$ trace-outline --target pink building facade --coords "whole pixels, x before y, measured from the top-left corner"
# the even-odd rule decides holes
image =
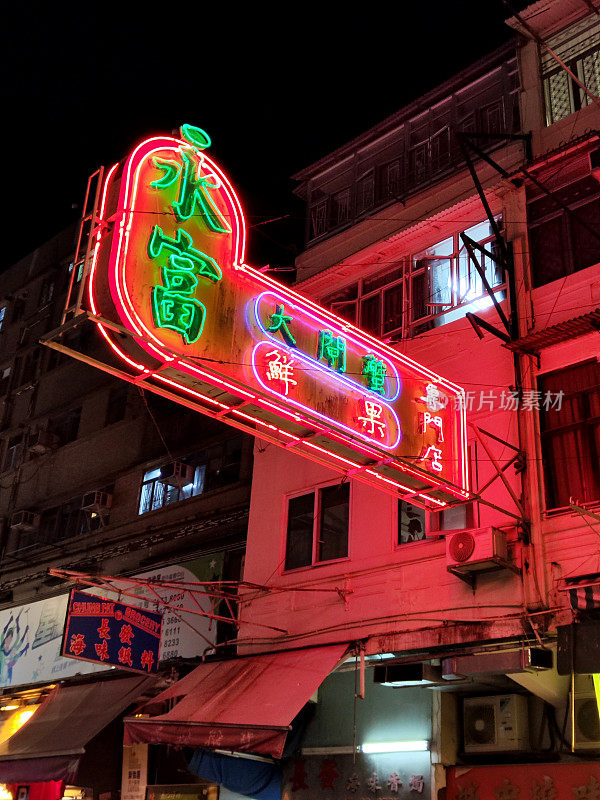
[[[379,737],[385,741],[427,738],[430,751],[425,789],[433,796],[468,797],[469,771],[505,761],[540,761],[543,751],[576,766],[585,785],[598,768],[578,759],[579,750],[600,748],[600,736],[570,724],[570,706],[593,698],[585,675],[570,678],[557,669],[557,628],[592,613],[600,563],[598,544],[600,381],[600,182],[599,17],[586,3],[538,2],[507,23],[515,30],[513,42],[295,176],[307,210],[306,247],[298,259],[296,289],[465,389],[472,501],[435,512],[423,512],[411,497],[392,496],[256,439],[244,580],[270,589],[244,590],[241,605],[240,651],[255,653],[347,643],[356,657],[323,684],[326,699],[347,670],[357,670],[366,687],[364,700],[351,685],[338,703],[378,704],[383,690],[398,713]],[[309,729],[305,755],[315,794],[327,792],[311,759],[344,757],[335,749],[360,745],[347,728],[334,732],[318,718],[333,713],[324,701]],[[419,696],[428,721],[423,737],[411,735],[410,702]],[[494,702],[501,696],[525,698],[503,723]],[[305,796],[291,773],[283,790],[299,800]],[[461,233],[477,243],[478,272]],[[576,578],[583,582],[586,600],[576,602]],[[357,792],[383,797],[390,785],[372,794],[366,782]],[[523,730],[503,741],[502,725]],[[564,723],[563,744],[549,718]],[[506,254],[494,233],[495,222],[506,245]],[[477,697],[480,719],[470,712]]]

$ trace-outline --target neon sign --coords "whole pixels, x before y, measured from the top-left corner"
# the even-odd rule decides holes
[[[104,183],[99,211],[100,223],[94,230],[87,307],[121,366],[114,373],[248,431],[382,488],[437,507],[467,497],[468,479],[465,458],[465,419],[463,390],[244,262],[245,224],[241,205],[225,174],[206,152],[211,140],[205,132],[188,125],[182,127],[182,139],[158,136],[143,141],[122,164],[110,169]]]

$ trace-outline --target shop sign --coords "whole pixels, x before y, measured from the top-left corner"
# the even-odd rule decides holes
[[[356,757],[349,755],[325,754],[321,756],[301,756],[289,762],[284,766],[282,800],[316,800],[328,798],[332,800],[367,800],[372,797],[381,800],[415,800],[420,797],[425,798],[430,797],[430,752],[416,753],[370,754],[357,753]]]
[[[219,788],[216,784],[202,783],[196,783],[194,784],[168,785],[160,785],[148,786],[146,794],[146,800],[217,800],[219,793]]]
[[[61,654],[61,641],[69,596],[65,594],[0,611],[0,688],[56,681],[78,674],[85,674],[107,669],[106,665],[65,658]],[[163,601],[172,607],[164,613],[160,660],[182,657],[195,657],[202,653],[208,643],[216,640],[216,626],[211,620],[196,613],[199,609],[189,593],[155,585],[155,589]],[[224,557],[223,551],[191,560],[157,568],[140,574],[131,579],[140,578],[146,580],[178,582],[192,584],[201,581],[218,581],[222,576]],[[148,587],[138,587],[135,592],[146,599],[135,602],[142,608],[156,610],[156,599]],[[202,611],[211,612],[211,599],[197,594],[196,599]],[[117,583],[117,588],[125,585],[125,578],[122,584]]]
[[[123,747],[122,777],[121,790],[121,800],[145,800],[148,774],[148,744],[135,744]]]
[[[87,308],[120,364],[121,376],[242,429],[382,488],[401,494],[413,493],[415,502],[439,506],[467,495],[468,479],[465,451],[466,428],[463,390],[369,334],[245,263],[245,221],[241,204],[225,174],[205,152],[211,141],[203,131],[184,125],[181,139],[158,136],[144,141],[130,154],[121,170],[118,164],[107,172],[99,210],[100,221],[93,233]]]
[[[447,784],[447,800],[477,800],[485,798],[497,798],[501,800],[519,800],[528,798],[544,800],[556,800],[564,798],[581,798],[581,800],[591,800],[600,796],[600,762],[582,761],[577,763],[516,764],[492,766],[452,767],[448,769]]]
[[[74,589],[70,594],[61,650],[63,656],[108,666],[112,666],[131,671],[153,674],[157,672],[163,619],[161,614]]]

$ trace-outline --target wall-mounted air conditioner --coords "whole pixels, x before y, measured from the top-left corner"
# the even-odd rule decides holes
[[[484,527],[473,529],[465,529],[451,533],[446,536],[446,569],[459,577],[468,577],[472,578],[474,574],[495,570],[505,567],[513,568],[509,561],[505,533],[493,527]]]
[[[57,436],[49,431],[38,429],[30,434],[28,442],[28,452],[40,455],[50,452],[57,447],[59,441]]]
[[[26,531],[33,531],[38,529],[39,525],[39,515],[29,510],[23,510],[16,512],[11,516],[10,523],[10,528],[15,530]]]
[[[82,499],[81,509],[90,513],[105,514],[110,510],[112,502],[112,494],[101,491],[94,491],[85,494]]]
[[[530,750],[527,699],[524,695],[506,694],[494,696],[463,698],[464,753],[485,753]]]
[[[600,750],[600,717],[596,697],[593,691],[585,692],[574,692],[574,731],[571,720],[569,720],[569,727],[575,750]]]
[[[185,486],[193,482],[194,478],[194,467],[179,461],[173,461],[161,467],[161,474],[158,481],[167,485],[180,487]]]

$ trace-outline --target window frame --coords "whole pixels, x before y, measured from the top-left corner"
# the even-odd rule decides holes
[[[556,206],[537,218],[531,219],[530,207],[544,197],[536,196],[527,203],[527,228],[529,244],[531,283],[534,290],[583,271],[596,265],[593,263],[579,268],[576,264],[576,241],[574,227],[578,222],[571,214],[563,208]],[[540,280],[541,276],[538,272],[536,253],[532,237],[535,232],[554,222],[559,222],[561,229],[561,233],[564,244],[562,255],[562,262],[564,269],[555,277],[550,280]],[[597,191],[587,194],[582,198],[565,203],[571,212],[577,215],[580,210],[595,203],[600,207],[600,183]],[[562,192],[583,182],[586,178],[572,181],[553,191]],[[538,269],[542,270],[544,266],[540,265]]]
[[[307,570],[348,561],[351,559],[350,538],[352,513],[353,491],[352,480],[343,482],[337,481],[324,483],[287,494],[283,498],[284,508],[282,516],[283,520],[281,541],[283,546],[280,560],[280,574],[285,575],[302,570]],[[346,535],[346,555],[326,560],[317,560],[319,545],[320,524],[322,507],[322,492],[328,488],[344,486],[348,485],[348,523]],[[290,501],[307,495],[313,495],[313,515],[311,563],[289,568],[286,565],[288,546],[288,532]]]
[[[244,461],[244,440],[242,436],[232,436],[220,441],[209,444],[198,450],[174,457],[174,461],[179,461],[194,467],[194,484],[196,471],[203,468],[201,490],[195,493],[192,488],[189,496],[180,496],[183,490],[174,484],[165,484],[165,491],[160,505],[152,508],[152,501],[154,496],[155,486],[160,476],[145,480],[146,474],[159,470],[169,462],[154,462],[146,465],[142,473],[137,499],[137,517],[141,517],[154,512],[162,511],[169,507],[218,491],[227,490],[236,485],[242,480],[242,472]],[[237,478],[232,481],[226,481],[221,484],[215,483],[215,477],[218,473],[237,465]],[[152,490],[150,506],[145,510],[141,511],[144,487],[152,484]],[[166,486],[177,489],[178,498],[166,503],[167,495]],[[220,463],[219,469],[211,472],[210,465],[218,459]],[[238,452],[235,444],[239,444],[239,462],[232,458],[233,453]]]
[[[570,505],[556,505],[552,501],[557,499],[553,497],[553,489],[550,482],[550,472],[558,473],[555,459],[550,459],[547,441],[552,440],[553,436],[567,430],[580,430],[587,433],[594,424],[600,425],[600,415],[594,416],[588,416],[584,419],[573,421],[548,429],[545,424],[544,419],[545,410],[542,406],[538,411],[539,429],[539,451],[541,458],[544,514],[553,515],[564,513],[572,513]],[[587,500],[583,498],[572,498],[583,506],[597,506],[600,502],[600,469],[592,451],[598,447],[593,438],[588,435],[584,440],[589,443],[586,452],[587,467],[590,473],[594,475],[596,485],[597,497]],[[574,363],[565,364],[561,367],[545,371],[537,375],[537,389],[544,394],[544,379],[564,374],[576,367],[583,368],[596,364],[600,370],[600,361],[594,357],[588,357]],[[587,396],[592,386],[570,393],[571,397],[578,395]],[[568,399],[569,393],[565,393],[562,402]],[[562,469],[563,474],[569,470]]]
[[[321,303],[344,319],[343,310],[353,308],[355,312],[352,323],[380,338],[397,340],[415,337],[422,333],[455,320],[436,322],[448,314],[453,314],[464,308],[466,313],[471,305],[486,297],[485,289],[478,297],[460,301],[460,282],[464,277],[461,273],[461,259],[466,256],[468,264],[470,260],[460,238],[460,234],[488,221],[485,217],[465,228],[461,228],[423,249],[400,257],[383,272],[359,278],[355,283],[349,284],[328,297],[322,298]],[[452,240],[452,253],[446,257],[450,262],[451,281],[455,284],[451,291],[450,303],[419,317],[415,317],[415,280],[427,275],[427,266],[424,262],[428,257],[422,256],[425,252],[450,239]],[[402,285],[401,320],[400,325],[388,324],[386,318],[386,294]],[[365,306],[377,297],[379,301],[378,306],[379,321],[377,329],[366,323]],[[507,282],[505,274],[502,281],[492,285],[496,297],[500,302],[506,298]],[[495,237],[491,232],[478,241],[488,250]],[[494,216],[501,224],[502,216],[500,212]],[[366,286],[373,283],[378,285],[366,291]],[[346,299],[351,294],[357,299]],[[460,314],[456,319],[463,318],[465,314]],[[478,254],[480,264],[483,257]],[[476,271],[473,264],[471,270]]]

